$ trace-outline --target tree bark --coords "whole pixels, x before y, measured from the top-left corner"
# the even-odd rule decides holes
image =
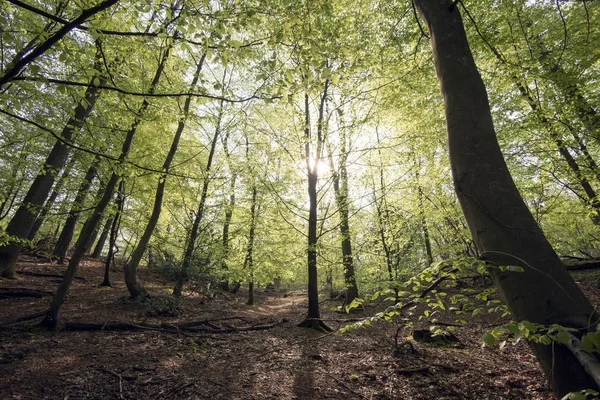
[[[452,0],[415,0],[415,4],[430,32],[435,64],[445,104],[450,156],[455,189],[476,245],[483,258],[493,265],[489,270],[499,292],[515,319],[544,325],[557,324],[578,329],[579,334],[595,329],[596,321],[594,309],[570,276],[525,205],[510,175],[497,141],[485,87],[472,57],[458,8]],[[555,391],[560,397],[570,392],[595,387],[594,383],[570,351],[563,345],[548,346],[529,343]],[[523,267],[523,272],[502,271],[497,266],[517,265]]]
[[[192,96],[188,96],[185,101],[183,111],[183,116],[179,121],[178,125],[168,153],[162,167],[163,174],[159,178],[154,201],[152,212],[145,229],[137,245],[131,255],[131,258],[124,268],[124,272],[125,282],[132,299],[134,299],[147,296],[147,292],[138,277],[137,272],[137,268],[140,262],[158,222],[162,208],[162,204],[166,182],[171,165],[177,151],[180,139],[184,129],[189,112]],[[198,63],[190,88],[191,93],[196,85],[204,63],[206,53],[204,53]]]

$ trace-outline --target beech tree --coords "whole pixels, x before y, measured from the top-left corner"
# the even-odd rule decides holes
[[[414,1],[420,14],[426,22],[431,38],[436,69],[444,97],[450,154],[455,189],[476,245],[482,257],[491,265],[490,272],[501,295],[515,319],[528,321],[545,325],[555,324],[577,329],[578,335],[594,329],[597,322],[594,309],[574,281],[548,242],[523,201],[511,177],[496,138],[486,91],[471,53],[457,4],[449,0],[418,0]],[[531,343],[531,347],[556,393],[561,396],[596,385],[572,352],[565,346],[553,346]],[[500,266],[519,265],[524,272],[503,271]]]

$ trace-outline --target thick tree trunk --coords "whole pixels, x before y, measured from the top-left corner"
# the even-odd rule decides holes
[[[64,225],[53,252],[53,257],[58,258],[60,264],[63,264],[70,244],[73,237],[74,232],[80,213],[82,207],[97,171],[98,158],[96,158],[89,167],[84,178],[84,179],[79,188],[74,201],[69,212],[69,215]]]
[[[64,166],[69,154],[69,148],[61,141],[57,141],[45,161],[40,171],[34,180],[22,203],[6,228],[6,233],[15,240],[10,244],[0,247],[0,274],[5,277],[15,278],[15,266],[22,247],[22,239],[27,239],[37,215],[36,209],[44,204],[53,185],[57,172]],[[86,119],[92,110],[101,92],[94,82],[103,85],[107,78],[97,75],[92,78],[83,98],[75,107],[74,114],[68,121],[61,133],[61,138],[67,142],[71,142],[74,134],[80,131]],[[96,70],[100,72],[101,68],[97,61]]]
[[[204,208],[208,193],[208,189],[210,181],[210,174],[214,155],[218,138],[221,132],[221,125],[224,109],[224,102],[221,100],[214,136],[213,136],[207,162],[201,196],[196,214],[192,226],[184,255],[181,271],[179,272],[176,284],[173,290],[173,295],[177,297],[181,296],[182,290],[191,266],[200,224],[203,218]]]
[[[511,177],[497,142],[485,87],[472,57],[458,8],[452,0],[415,0],[416,7],[427,24],[431,37],[435,64],[445,104],[451,164],[456,192],[477,247],[483,257],[496,267],[490,268],[496,287],[516,320],[548,325],[555,323],[579,329],[579,334],[595,327],[594,309],[570,276],[525,205]],[[567,347],[557,343],[550,346],[530,344],[554,390],[561,397],[569,392],[596,386]],[[524,272],[501,271],[497,266],[519,265]]]
[[[131,297],[134,299],[147,296],[147,292],[138,277],[137,272],[137,268],[140,262],[158,222],[162,208],[162,204],[166,182],[171,165],[177,151],[180,139],[184,129],[189,112],[192,96],[188,96],[185,101],[183,111],[183,117],[180,119],[168,153],[162,167],[163,174],[159,178],[153,206],[152,212],[145,229],[137,245],[131,255],[131,258],[124,268],[124,272],[125,282]],[[206,54],[205,52],[198,63],[190,88],[190,93],[194,90],[203,66]]]
[[[65,276],[58,288],[42,323],[45,326],[51,329],[57,329],[59,322],[59,318],[60,308],[64,302],[68,294],[69,289],[77,271],[79,264],[90,245],[92,235],[94,234],[105,210],[112,198],[116,187],[122,177],[115,171],[111,176],[106,186],[102,197],[94,209],[91,216],[87,219],[78,238],[74,248],[74,252],[69,262]],[[121,149],[121,153],[118,160],[121,165],[128,156],[135,134],[145,112],[149,105],[148,99],[144,99],[136,115],[135,119],[127,133]],[[171,47],[169,46],[164,50],[156,71],[150,86],[149,93],[153,93],[157,86],[161,77],[168,59]]]

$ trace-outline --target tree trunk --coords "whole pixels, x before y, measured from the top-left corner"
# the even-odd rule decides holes
[[[54,205],[59,194],[62,193],[63,188],[70,174],[70,172],[74,165],[74,161],[72,159],[68,161],[67,160],[66,165],[58,178],[56,183],[51,193],[38,215],[28,235],[28,240],[34,240],[36,236],[44,222],[46,217],[50,212]]]
[[[342,254],[342,265],[344,270],[345,296],[344,305],[350,305],[359,295],[355,277],[349,220],[348,187],[348,177],[346,163],[348,155],[346,148],[346,128],[343,119],[342,111],[338,108],[338,113],[340,121],[340,142],[339,165],[339,173],[335,168],[333,161],[333,154],[329,151],[330,168],[333,175],[333,182],[334,194],[340,221],[341,246]]]
[[[122,216],[125,199],[125,181],[121,180],[117,191],[116,208],[110,229],[108,252],[104,264],[104,275],[102,283],[100,283],[99,287],[112,287],[110,280],[110,269],[111,263],[114,265],[116,242]]]
[[[200,200],[187,243],[186,249],[184,255],[181,271],[179,272],[176,284],[173,290],[173,295],[177,297],[181,296],[182,290],[191,266],[193,260],[193,256],[200,223],[203,217],[204,207],[208,192],[208,188],[210,181],[210,175],[212,163],[218,138],[221,132],[221,125],[224,109],[224,103],[221,99],[214,136],[212,140],[206,167],[204,180]]]
[[[228,147],[228,142],[229,132],[223,137],[223,147],[231,175],[232,175],[230,183],[229,194],[229,200],[225,207],[225,216],[222,233],[222,247],[223,249],[221,267],[223,276],[221,281],[220,286],[223,291],[229,291],[229,283],[227,277],[227,273],[228,267],[227,263],[229,254],[229,229],[235,205],[235,189],[237,177],[237,174],[232,167],[230,159],[230,155]]]
[[[420,160],[416,163],[417,196],[418,198],[419,217],[421,225],[423,235],[423,239],[427,256],[428,266],[431,266],[433,262],[433,255],[431,246],[431,242],[429,234],[423,200],[424,195],[420,180],[420,169],[421,165]]]
[[[107,239],[112,225],[113,217],[109,217],[106,221],[92,254],[92,257],[96,259],[100,257],[105,244],[106,240]]]
[[[53,257],[58,258],[60,264],[63,264],[70,244],[73,237],[74,231],[79,218],[80,212],[97,171],[97,167],[99,160],[97,156],[88,169],[84,178],[84,179],[79,188],[74,201],[69,212],[69,215],[64,225],[53,252]]]
[[[320,160],[322,146],[324,142],[322,134],[324,119],[324,110],[329,82],[326,79],[323,94],[320,101],[318,122],[317,129],[317,143],[313,161],[311,161],[312,156],[310,143],[311,137],[309,97],[306,93],[304,98],[305,114],[305,156],[308,179],[309,211],[308,228],[307,256],[308,274],[308,307],[306,319],[297,325],[300,327],[310,328],[322,331],[332,331],[320,318],[318,287],[317,257],[318,253],[317,248],[318,243],[317,228],[318,221],[317,217],[318,197],[317,199],[318,168]]]
[[[525,205],[511,177],[497,142],[485,87],[472,57],[458,8],[452,0],[414,0],[417,8],[427,25],[431,36],[435,65],[444,99],[448,133],[450,157],[455,189],[476,245],[483,258],[494,266],[489,269],[499,292],[515,319],[544,325],[557,324],[578,329],[578,334],[582,334],[589,329],[594,330],[597,322],[593,317],[594,309],[570,276]],[[549,346],[529,343],[555,391],[560,397],[570,392],[595,387],[593,382],[570,351],[559,343]],[[501,271],[498,266],[519,265],[524,272]]]
[[[59,140],[55,144],[45,161],[40,171],[34,180],[22,203],[6,228],[6,234],[12,238],[13,243],[0,247],[0,274],[5,277],[14,278],[16,262],[21,251],[22,245],[22,240],[27,238],[36,219],[36,209],[45,203],[58,171],[64,166],[69,154],[68,146]],[[101,92],[95,82],[103,85],[107,79],[101,75],[96,74],[91,80],[83,99],[77,105],[72,116],[64,127],[60,136],[65,142],[71,142],[74,134],[80,131],[86,119],[92,110]],[[95,64],[96,71],[102,71],[99,54],[96,55],[98,59]]]
[[[253,263],[254,247],[257,213],[257,192],[256,183],[253,181],[252,192],[252,200],[250,211],[250,228],[246,255],[244,263],[244,268],[249,270],[249,291],[247,305],[254,305],[254,269]]]
[[[132,299],[147,296],[147,292],[138,277],[137,273],[137,269],[160,217],[165,187],[171,164],[176,154],[181,136],[183,132],[189,112],[192,96],[188,96],[185,101],[183,111],[183,116],[179,121],[171,146],[162,167],[163,174],[159,178],[153,206],[152,212],[145,229],[137,245],[131,255],[131,258],[124,268],[124,278],[129,292]],[[203,66],[206,55],[205,52],[198,63],[190,88],[190,93],[194,90]]]
[[[90,245],[91,238],[99,223],[105,210],[112,198],[116,185],[120,181],[121,177],[115,170],[112,174],[107,184],[102,197],[94,209],[92,214],[86,221],[79,236],[74,248],[74,252],[69,262],[64,278],[58,288],[42,323],[45,326],[51,329],[57,329],[59,322],[59,318],[60,308],[67,297],[71,282],[74,278],[81,260]],[[135,134],[145,112],[149,105],[149,101],[145,98],[137,112],[136,118],[127,133],[121,149],[121,153],[118,160],[121,165],[124,162],[129,153]],[[149,93],[152,94],[157,86],[164,70],[170,52],[171,46],[169,45],[164,51],[161,58],[150,86]]]

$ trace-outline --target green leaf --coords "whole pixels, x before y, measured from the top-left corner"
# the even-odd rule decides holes
[[[506,271],[519,272],[524,272],[524,271],[523,267],[519,266],[506,266],[504,267]]]
[[[482,338],[483,341],[486,346],[492,346],[495,344],[496,338],[492,335],[489,333],[485,333]]]
[[[562,330],[558,332],[558,333],[556,336],[556,341],[558,341],[560,343],[565,344],[569,342],[570,337],[568,333],[566,331]]]

